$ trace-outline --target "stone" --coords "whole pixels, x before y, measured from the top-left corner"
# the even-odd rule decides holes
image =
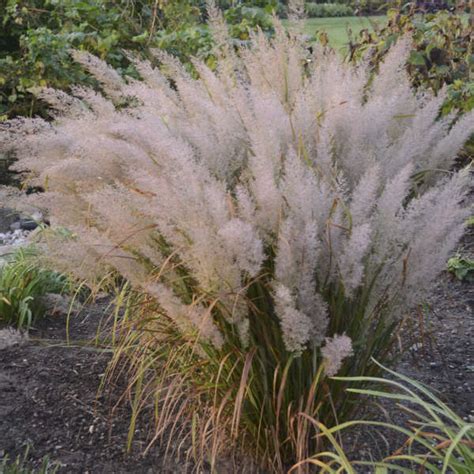
[[[80,311],[80,304],[75,301],[73,302],[71,297],[67,295],[63,295],[52,293],[48,293],[40,297],[40,302],[45,308],[48,314],[52,316],[64,316],[68,315],[70,311],[76,313]]]
[[[28,338],[27,334],[12,328],[6,328],[1,330],[0,331],[0,350],[10,347],[23,344],[27,342]]]
[[[10,229],[11,225],[19,220],[19,214],[15,211],[11,209],[7,208],[0,208],[0,232],[2,233],[10,231]]]
[[[20,219],[20,229],[23,230],[30,231],[35,230],[38,226],[38,222],[32,219],[28,218],[24,218]]]
[[[16,230],[21,230],[21,222],[19,221],[15,221],[17,222],[14,222],[10,225],[9,230],[13,232],[18,231]]]

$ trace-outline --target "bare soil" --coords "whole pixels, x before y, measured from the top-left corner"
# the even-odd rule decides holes
[[[106,312],[104,304],[89,308],[70,320],[69,333],[70,337],[69,346],[66,341],[66,319],[64,315],[44,319],[30,334],[29,341],[18,346],[0,350],[0,460],[6,453],[11,460],[25,453],[25,447],[29,446],[28,467],[38,468],[45,456],[61,465],[59,472],[70,473],[169,473],[183,472],[168,458],[164,466],[162,449],[155,447],[145,458],[141,455],[147,443],[146,424],[136,431],[131,453],[125,453],[129,424],[130,411],[124,403],[115,408],[116,403],[124,391],[124,385],[109,386],[103,395],[98,395],[99,386],[104,375],[110,354],[99,349],[90,342],[96,336],[98,325]]]
[[[474,423],[474,285],[459,281],[446,273],[440,277],[439,281],[422,313],[413,315],[414,327],[406,328],[404,336],[400,342],[401,357],[392,369],[428,386],[434,394],[466,421]],[[403,435],[391,430],[360,426],[352,431],[348,431],[343,438],[346,453],[351,460],[380,460],[392,454],[403,445],[406,439]],[[359,419],[382,421],[402,426],[412,417],[398,409],[392,400],[377,399],[369,403]],[[386,378],[392,378],[388,373]]]
[[[83,311],[69,322],[70,345],[66,343],[66,316],[51,316],[43,320],[31,333],[28,341],[17,346],[0,350],[0,459],[6,454],[13,458],[24,453],[26,444],[30,446],[28,462],[31,468],[38,467],[45,455],[61,464],[60,473],[185,473],[188,469],[184,463],[174,459],[164,459],[163,450],[158,444],[144,456],[140,455],[147,443],[148,421],[143,419],[136,432],[131,453],[125,453],[128,430],[129,411],[126,404],[122,404],[111,413],[124,388],[122,383],[108,387],[107,394],[98,396],[98,389],[110,357],[108,352],[100,350],[90,342],[96,335],[98,325],[104,317],[106,304],[102,303]],[[474,328],[473,324],[474,288],[467,283],[457,281],[451,275],[443,274],[429,301],[427,315],[416,323],[416,339],[402,345],[403,356],[396,369],[413,378],[429,385],[459,414],[467,420],[473,420],[474,360]],[[386,455],[399,447],[397,439],[381,439],[375,435],[353,438],[357,454]],[[386,405],[384,415],[393,422],[400,418],[394,405]]]

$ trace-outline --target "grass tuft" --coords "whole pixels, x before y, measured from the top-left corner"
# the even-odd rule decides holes
[[[6,262],[0,269],[0,323],[16,326],[19,329],[28,329],[33,324],[34,320],[44,314],[46,310],[40,298],[48,293],[60,293],[66,290],[68,283],[67,278],[63,275],[42,267],[37,260],[38,254],[33,247],[19,249],[9,256]]]

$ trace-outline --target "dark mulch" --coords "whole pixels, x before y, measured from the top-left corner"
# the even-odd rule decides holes
[[[92,307],[71,319],[71,344],[66,346],[66,321],[64,316],[47,318],[33,331],[29,342],[21,346],[0,350],[0,456],[6,453],[12,458],[24,453],[25,445],[30,445],[29,462],[32,467],[38,466],[45,455],[63,465],[60,472],[83,473],[180,473],[186,471],[185,464],[174,459],[163,460],[163,451],[159,445],[150,450],[146,457],[140,456],[147,441],[147,419],[143,420],[135,435],[132,453],[127,455],[124,451],[128,432],[129,411],[126,404],[122,404],[111,417],[111,410],[124,388],[124,384],[108,387],[108,396],[97,397],[98,388],[110,357],[110,353],[98,351],[93,345],[83,342],[93,339],[105,310],[105,304]],[[416,340],[403,349],[403,357],[396,369],[438,390],[438,395],[466,419],[473,418],[474,360],[474,337],[473,316],[474,288],[468,284],[459,282],[446,273],[441,279],[429,302],[430,311],[423,325],[416,324]],[[356,457],[360,459],[365,451],[377,456],[386,455],[398,447],[399,438],[388,439],[388,446],[381,437],[373,433],[351,439],[356,442]],[[392,421],[400,421],[399,413],[393,404],[383,404],[386,412],[383,416]]]
[[[0,461],[3,454],[8,454],[11,460],[24,453],[26,444],[30,446],[27,465],[34,468],[40,465],[44,456],[63,465],[59,472],[82,473],[173,473],[186,471],[168,459],[164,466],[162,449],[155,447],[145,458],[140,454],[146,446],[147,436],[143,425],[135,434],[132,454],[125,454],[130,414],[125,403],[116,408],[112,419],[111,411],[125,386],[107,386],[107,396],[98,396],[98,389],[110,357],[109,353],[100,351],[86,341],[95,337],[98,324],[104,313],[105,305],[98,305],[72,318],[69,332],[71,337],[70,346],[66,344],[66,317],[51,317],[43,321],[37,329],[31,331],[29,343],[0,351]]]
[[[474,286],[466,282],[461,282],[451,277],[446,277],[439,282],[429,301],[429,313],[423,330],[419,332],[418,342],[415,342],[403,358],[398,368],[400,372],[431,387],[436,395],[448,404],[458,414],[467,420],[474,422]]]
[[[393,369],[400,373],[428,386],[435,395],[466,421],[474,422],[474,287],[468,283],[455,280],[451,275],[443,274],[421,315],[413,314],[412,327],[406,328],[400,342],[401,357]],[[401,434],[391,430],[360,426],[355,429],[347,431],[343,438],[345,448],[351,460],[380,460],[393,453],[404,444],[406,438]],[[361,419],[381,421],[402,426],[413,417],[399,410],[393,400],[377,399],[369,403],[364,412],[357,417]]]

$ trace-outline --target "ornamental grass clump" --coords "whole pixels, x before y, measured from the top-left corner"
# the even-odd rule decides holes
[[[3,148],[17,148],[17,169],[28,173],[29,184],[43,187],[46,192],[28,196],[29,201],[49,214],[52,225],[68,228],[70,235],[49,239],[50,257],[81,278],[96,281],[112,269],[132,290],[119,298],[123,307],[114,334],[118,348],[109,374],[116,374],[128,367],[130,401],[133,411],[130,433],[134,432],[141,410],[154,406],[150,447],[166,433],[169,450],[182,448],[198,462],[214,462],[220,457],[239,452],[272,472],[280,472],[324,448],[316,428],[345,421],[358,405],[330,376],[375,375],[379,369],[371,360],[387,361],[400,323],[425,294],[463,232],[463,223],[470,211],[463,205],[469,180],[466,173],[449,171],[453,159],[473,129],[474,116],[471,112],[453,123],[450,117],[438,118],[446,93],[414,92],[404,67],[409,49],[408,41],[400,40],[387,56],[375,78],[365,65],[346,64],[334,53],[318,49],[310,55],[301,42],[277,25],[273,40],[257,33],[251,47],[236,52],[227,42],[222,21],[213,14],[219,64],[215,73],[198,61],[193,62],[200,79],[192,78],[174,58],[157,51],[160,68],[131,57],[143,80],[124,79],[98,59],[81,51],[73,54],[102,83],[103,93],[76,87],[70,95],[46,88],[39,95],[54,107],[53,123],[38,119],[14,121],[4,125]]]

